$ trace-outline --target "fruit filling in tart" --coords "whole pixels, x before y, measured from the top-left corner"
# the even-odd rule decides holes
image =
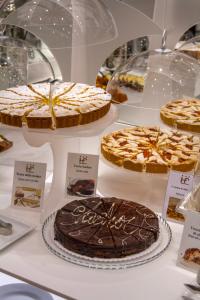
[[[188,134],[183,134],[177,131],[161,129],[158,127],[143,127],[136,126],[113,132],[103,137],[101,143],[101,152],[106,159],[116,165],[135,171],[155,173],[167,173],[169,169],[180,171],[186,171],[195,170],[198,166],[199,161],[200,143],[199,137]]]

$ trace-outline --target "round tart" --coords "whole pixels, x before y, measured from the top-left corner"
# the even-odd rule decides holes
[[[54,225],[55,235],[55,239],[59,242],[67,249],[86,256],[104,258],[118,258],[137,253],[145,250],[158,239],[159,229],[158,219],[154,212],[144,206],[134,202],[116,198],[101,198],[95,197],[82,200],[76,200],[69,203],[57,212]]]
[[[65,82],[51,87],[49,83],[37,84],[25,86],[21,86],[0,91],[0,121],[5,124],[21,127],[23,122],[27,123],[27,126],[31,128],[61,128],[87,124],[97,120],[104,116],[109,110],[111,96],[102,89],[84,84],[79,83]]]
[[[200,145],[200,141],[199,137],[188,134],[183,134],[177,131],[173,131],[161,129],[158,127],[140,127],[136,126],[113,132],[103,137],[101,143],[101,152],[106,159],[114,164],[127,169],[135,171],[155,173],[167,173],[169,169],[180,171],[189,171],[197,168],[199,160]]]
[[[160,116],[164,123],[168,124],[167,125],[175,127],[179,129],[193,132],[197,132],[200,133],[200,100],[196,99],[178,99],[168,103],[162,107],[160,112]]]

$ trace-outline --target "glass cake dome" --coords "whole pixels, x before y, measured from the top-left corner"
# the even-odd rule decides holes
[[[79,47],[92,46],[110,42],[118,36],[117,26],[110,10],[104,3],[104,1],[92,0],[28,0],[26,1],[16,0],[11,4],[12,0],[3,0],[0,5],[0,44],[4,47],[10,48],[10,52],[20,53],[26,53],[26,60],[24,57],[24,69],[27,63],[27,78],[23,82],[19,79],[17,84],[30,83],[44,81],[49,79],[70,80],[70,76],[74,70],[76,51]],[[32,43],[33,38],[28,39],[28,43],[22,39],[21,44],[17,38],[6,38],[10,40],[5,46],[5,41],[3,34],[6,26],[23,31],[35,37],[40,43]],[[0,85],[0,89],[11,86],[10,82],[6,85],[4,84]],[[17,59],[13,62],[19,70],[22,66],[16,64]],[[85,50],[83,49],[82,57],[85,57]],[[117,1],[116,1],[116,5],[124,5]],[[38,71],[36,66],[40,66]],[[13,86],[17,85],[13,82]]]
[[[94,82],[95,73],[105,55],[116,45],[125,38],[125,32],[129,40],[134,34],[136,36],[145,30],[150,34],[160,34],[160,29],[152,20],[145,16],[135,8],[119,0],[91,0],[23,0],[15,0],[16,8],[7,15],[2,17],[0,12],[0,26],[13,26],[25,30],[39,39],[43,42],[43,50],[50,50],[56,59],[61,71],[63,81],[85,82],[90,83]],[[133,19],[138,24],[140,29],[137,33],[131,29]],[[119,12],[128,14],[124,25],[119,18]],[[5,0],[2,7],[5,7],[11,0]],[[89,64],[92,58],[94,64]],[[90,57],[93,52],[95,57]]]
[[[176,47],[178,50],[179,51],[188,55],[198,60],[200,59],[200,36],[196,36],[192,38],[187,40],[187,41],[182,42],[182,41],[177,44]]]
[[[200,66],[194,58],[192,58],[185,54],[178,51],[173,51],[166,49],[155,49],[157,50],[147,51],[130,58],[125,65],[120,66],[113,75],[107,86],[107,91],[112,94],[113,103],[123,103],[120,107],[120,120],[125,123],[136,125],[158,125],[162,124],[160,118],[160,108],[168,102],[176,99],[191,98],[197,98],[200,94],[200,85],[198,84],[200,79]]]
[[[19,4],[18,8],[7,16],[3,21],[4,24],[14,25],[23,28],[39,37],[44,41],[48,38],[48,44],[49,48],[64,48],[104,43],[116,38],[117,32],[115,22],[108,8],[104,4],[103,2],[96,0],[91,1],[87,0],[28,0],[20,6],[20,1],[17,1]]]
[[[4,35],[0,35],[0,90],[12,87],[19,85],[23,85],[29,83],[34,83],[43,81],[54,80],[56,76],[54,69],[52,65],[55,64],[55,60],[51,52],[46,48],[45,50],[37,48],[32,45],[27,41],[21,40],[17,38],[13,38],[9,36]]]

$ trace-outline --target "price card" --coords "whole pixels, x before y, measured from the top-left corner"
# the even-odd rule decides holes
[[[195,271],[199,269],[200,267],[200,212],[188,211],[186,213],[186,218],[183,232],[179,251],[178,255],[178,259],[177,263],[181,266]]]
[[[46,174],[46,163],[29,162],[21,161],[15,161],[14,176],[13,180],[12,201],[12,206],[18,208],[29,209],[34,210],[40,210],[43,202],[44,191]]]
[[[98,175],[98,170],[99,156],[97,155],[88,154],[72,153],[68,153],[67,171],[66,186],[66,191],[67,195],[72,196],[88,197],[96,194],[97,179]]]
[[[168,182],[165,197],[163,208],[163,217],[165,218],[167,217],[174,220],[179,221],[184,221],[184,216],[180,213],[176,211],[176,210],[180,203],[180,201],[184,199],[188,193],[192,191],[193,186],[194,172],[180,172],[172,170],[171,170],[169,174]]]

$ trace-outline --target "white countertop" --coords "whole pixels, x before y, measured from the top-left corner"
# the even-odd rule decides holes
[[[60,295],[68,295],[77,299],[94,300],[111,299],[120,300],[122,299],[131,300],[135,298],[139,300],[149,299],[176,300],[180,299],[185,290],[183,283],[190,282],[195,279],[195,274],[192,273],[176,266],[177,253],[182,230],[182,225],[170,223],[173,233],[173,237],[170,247],[160,257],[153,261],[141,266],[123,270],[103,270],[89,269],[85,267],[81,267],[65,261],[57,257],[48,251],[42,239],[40,229],[34,231],[5,250],[1,253],[0,266],[1,270],[25,280],[38,286],[54,291]]]

